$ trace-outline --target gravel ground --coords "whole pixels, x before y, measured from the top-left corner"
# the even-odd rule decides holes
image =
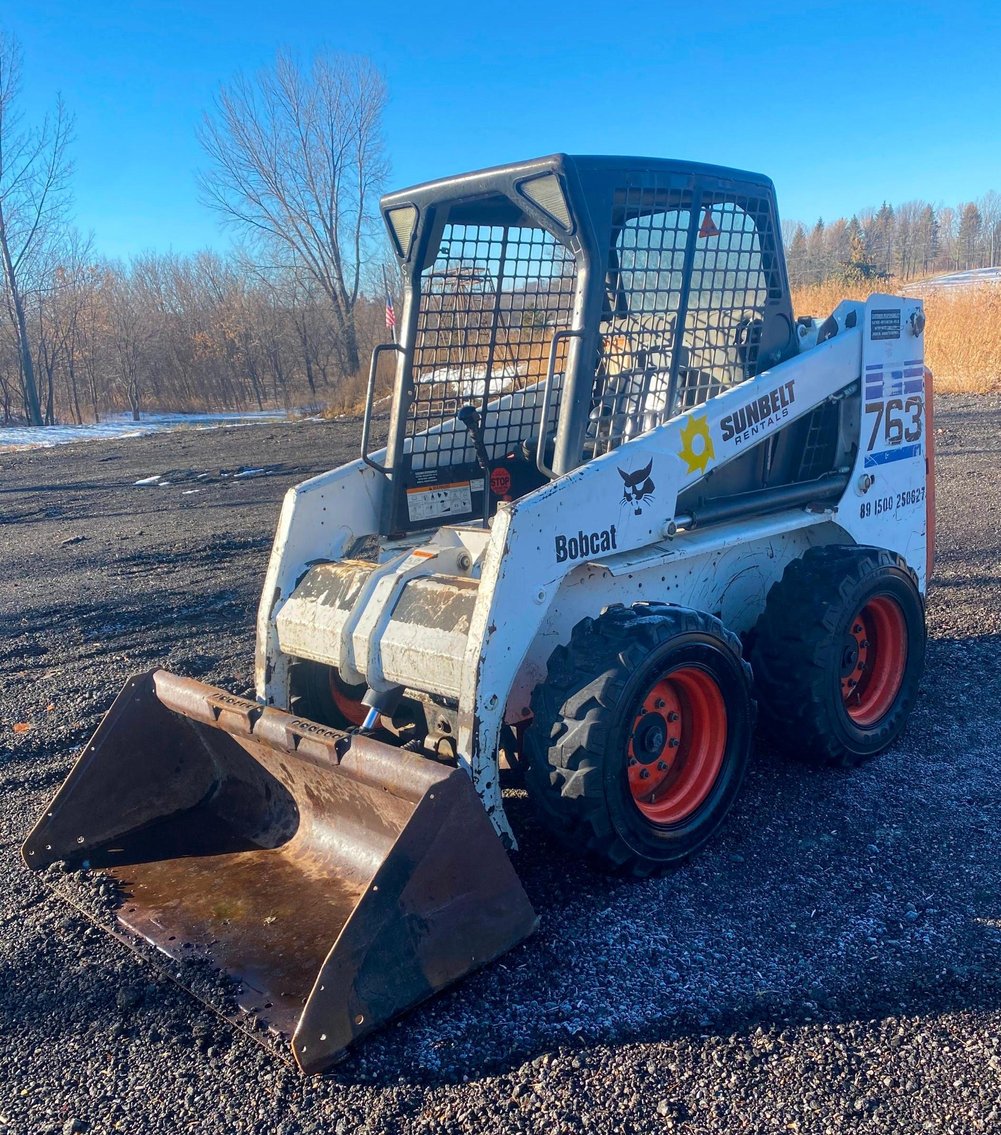
[[[524,846],[516,865],[543,920],[538,934],[499,962],[379,1033],[326,1078],[306,1079],[89,922],[20,864],[19,843],[127,676],[158,664],[241,692],[252,684],[253,616],[280,498],[288,485],[353,455],[357,423],[273,425],[65,446],[53,451],[0,455],[0,1053],[0,1133],[275,1133],[549,1131],[694,1132],[1001,1131],[1001,931],[998,740],[1001,706],[1000,398],[939,399],[939,558],[929,613],[931,639],[922,694],[904,742],[862,771],[819,771],[784,762],[759,746],[744,794],[723,833],[695,861],[665,879],[631,884],[590,874],[548,843],[516,795],[510,808]],[[170,484],[135,487],[157,473]]]

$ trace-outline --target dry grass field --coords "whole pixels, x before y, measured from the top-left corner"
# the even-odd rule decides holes
[[[935,375],[937,391],[945,393],[989,393],[1001,390],[1001,286],[987,284],[966,288],[930,290],[922,296],[927,318],[926,343],[926,362]],[[842,299],[864,299],[875,290],[896,294],[902,287],[909,294],[921,295],[920,284],[901,284],[891,281],[876,287],[851,287],[835,282],[793,289],[794,313],[826,318]]]
[[[930,289],[923,295],[920,282],[902,283],[891,280],[876,286],[851,286],[832,281],[793,289],[793,307],[796,315],[812,315],[822,320],[828,316],[842,299],[864,300],[876,290],[897,294],[901,291],[923,298],[927,317],[926,361],[935,376],[935,389],[942,393],[995,393],[1001,390],[1001,285],[989,283],[954,289]],[[525,333],[519,330],[519,359],[527,381],[537,381],[544,377],[548,355],[548,336],[542,332]],[[329,406],[328,416],[360,412],[364,404],[364,375],[345,383]],[[382,365],[379,392],[390,394],[393,371],[387,359]]]

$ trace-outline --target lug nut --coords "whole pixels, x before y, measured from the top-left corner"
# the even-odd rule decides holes
[[[657,698],[654,704],[656,709],[661,709],[666,705],[665,701],[661,698]]]
[[[671,737],[668,742],[668,747],[672,748],[676,748],[679,746],[680,742],[678,738]]]
[[[657,761],[657,767],[658,771],[665,771],[668,766],[664,761]]]
[[[640,779],[648,779],[650,775],[649,769],[645,768],[640,771]]]
[[[679,721],[679,715],[676,711],[672,711],[668,713],[667,718],[668,722],[673,723]]]

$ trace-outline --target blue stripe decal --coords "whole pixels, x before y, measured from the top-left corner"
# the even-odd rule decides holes
[[[904,392],[910,394],[922,393],[923,382],[921,378],[916,380],[905,381],[904,386]]]
[[[918,359],[914,360],[905,360],[904,367],[917,366],[923,367],[924,359]]]
[[[884,364],[878,363],[880,364],[870,364],[866,366],[866,371],[875,371],[883,369]]]
[[[880,452],[872,453],[866,456],[864,464],[866,468],[870,468],[887,464],[892,462],[921,456],[921,444],[917,443],[909,446],[898,447]]]
[[[905,377],[916,377],[923,378],[923,368],[909,368],[904,371]]]

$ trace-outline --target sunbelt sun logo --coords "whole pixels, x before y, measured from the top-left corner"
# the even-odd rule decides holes
[[[709,462],[715,458],[714,446],[709,430],[707,416],[692,415],[681,430],[682,447],[677,454],[685,464],[687,473],[705,472]]]

